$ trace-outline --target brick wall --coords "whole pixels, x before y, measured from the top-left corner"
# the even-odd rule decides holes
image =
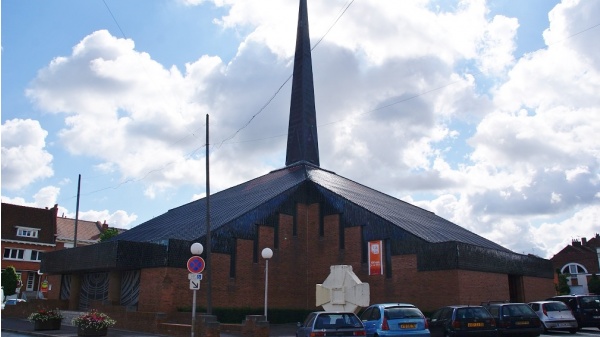
[[[525,302],[528,302],[544,300],[555,295],[556,295],[555,287],[553,282],[548,282],[548,280],[544,279],[529,277],[524,277],[523,280],[524,286]]]
[[[258,249],[256,253],[253,241],[238,239],[235,257],[235,278],[230,277],[231,255],[212,253],[212,307],[262,308],[264,304],[265,260],[259,255],[264,247],[273,248],[274,255],[269,261],[268,308],[302,309],[319,310],[315,306],[315,286],[326,279],[332,265],[351,265],[360,280],[370,285],[371,303],[382,302],[407,302],[416,304],[424,311],[432,311],[443,305],[454,304],[478,304],[483,301],[510,299],[508,275],[460,270],[449,270],[421,272],[417,271],[417,255],[392,256],[392,276],[382,275],[369,276],[367,263],[361,263],[361,226],[344,228],[344,249],[340,249],[339,215],[326,215],[323,220],[324,236],[319,233],[320,213],[318,204],[305,205],[299,204],[297,208],[297,235],[293,235],[293,217],[285,214],[279,214],[278,247],[275,247],[275,231],[273,227],[258,225]],[[188,272],[186,268],[153,268],[142,270],[138,312],[173,312],[182,307],[191,308],[193,292],[189,288]],[[552,296],[553,283],[551,279],[527,277],[522,281],[526,298],[536,299]],[[207,271],[205,271],[201,287],[197,294],[197,306],[207,307]],[[258,262],[254,261],[254,253],[258,254]]]
[[[562,269],[566,265],[570,263],[577,263],[583,265],[589,273],[599,273],[598,261],[598,257],[596,253],[592,251],[576,250],[564,250],[560,252],[551,258],[551,260],[555,269]]]

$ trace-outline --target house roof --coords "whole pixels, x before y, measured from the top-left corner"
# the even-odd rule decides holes
[[[298,164],[275,171],[210,196],[211,234],[216,235],[222,234],[241,238],[250,236],[248,223],[256,224],[265,223],[270,215],[280,211],[296,193],[308,193],[304,189],[313,189],[315,194],[333,211],[347,216],[347,226],[369,225],[355,222],[367,219],[387,225],[399,231],[400,235],[409,234],[422,241],[431,243],[450,242],[459,242],[509,252],[506,248],[469,231],[433,213],[390,196],[323,169],[307,164]],[[206,235],[206,197],[171,210],[131,229],[112,239],[145,242],[161,242],[169,239],[198,240]],[[361,211],[361,216],[347,215]]]
[[[102,223],[77,219],[77,241],[92,241],[96,242],[99,240],[102,229]],[[75,219],[63,217],[57,217],[57,240],[68,241],[73,241],[75,233]]]
[[[103,228],[109,228],[107,224],[99,221],[96,222],[78,219],[77,224],[77,240],[84,242],[98,242],[103,231]],[[75,229],[75,219],[63,217],[57,217],[57,240],[70,242],[74,241]],[[126,230],[116,228],[121,233]]]
[[[55,239],[54,235],[56,230],[56,215],[59,207],[55,204],[53,208],[37,208],[5,203],[1,203],[1,206],[2,240],[14,240],[34,243],[55,244]],[[23,227],[36,229],[40,229],[38,233],[38,237],[27,237],[17,236],[17,227]]]

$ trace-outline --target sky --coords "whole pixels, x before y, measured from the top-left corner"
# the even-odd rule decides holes
[[[321,167],[434,213],[518,253],[550,258],[573,241],[600,233],[600,55],[600,1],[512,0],[483,1],[309,0],[308,5]],[[105,222],[119,228],[133,228],[173,208],[206,196],[206,133],[208,119],[210,188],[212,194],[284,167],[298,7],[298,0],[88,0],[1,0],[1,188],[2,202],[42,208],[59,205],[59,216],[75,217],[79,199],[79,219]]]

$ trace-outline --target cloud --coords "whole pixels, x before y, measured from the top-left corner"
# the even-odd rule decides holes
[[[26,186],[36,181],[50,177],[54,174],[52,167],[53,156],[47,151],[45,142],[48,132],[43,129],[38,121],[27,119],[12,119],[4,122],[1,129],[2,145],[1,149],[2,163],[2,186],[8,189],[15,190]]]
[[[560,238],[569,237],[575,219],[593,220],[600,191],[598,131],[600,127],[600,95],[599,57],[591,40],[595,33],[586,29],[595,25],[600,8],[599,2],[564,1],[549,14],[550,24],[543,37],[548,46],[515,59],[518,19],[498,15],[491,17],[485,1],[462,1],[442,10],[425,1],[389,1],[367,0],[354,3],[340,16],[348,1],[309,2],[310,27],[313,46],[320,41],[312,52],[321,166],[358,182],[412,202],[513,250],[545,256],[565,242],[541,233],[551,228]],[[57,57],[37,74],[27,92],[38,108],[64,118],[58,144],[74,156],[91,157],[97,168],[120,175],[120,182],[137,181],[144,185],[146,198],[163,199],[168,192],[192,186],[188,200],[202,192],[204,185],[206,115],[209,114],[211,182],[213,193],[284,166],[289,99],[296,27],[297,0],[267,1],[185,1],[186,6],[210,3],[226,9],[226,14],[214,20],[221,27],[244,35],[234,58],[226,64],[217,56],[200,55],[186,64],[185,69],[166,68],[147,53],[137,50],[133,40],[118,38],[101,29],[82,38],[69,55]],[[137,215],[105,211],[86,212],[127,226]],[[579,234],[591,236],[591,226]]]

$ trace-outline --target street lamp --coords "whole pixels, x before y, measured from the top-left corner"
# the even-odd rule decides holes
[[[193,292],[192,319],[191,332],[191,337],[194,337],[195,324],[196,310],[196,296],[197,291],[195,289]],[[190,250],[193,256],[201,255],[203,251],[203,245],[197,242],[192,244]]]
[[[264,307],[264,311],[265,321],[269,321],[267,319],[267,300],[268,280],[268,264],[269,260],[273,255],[273,251],[269,248],[264,248],[261,253],[262,257],[264,258],[266,262],[265,273],[265,286]]]

